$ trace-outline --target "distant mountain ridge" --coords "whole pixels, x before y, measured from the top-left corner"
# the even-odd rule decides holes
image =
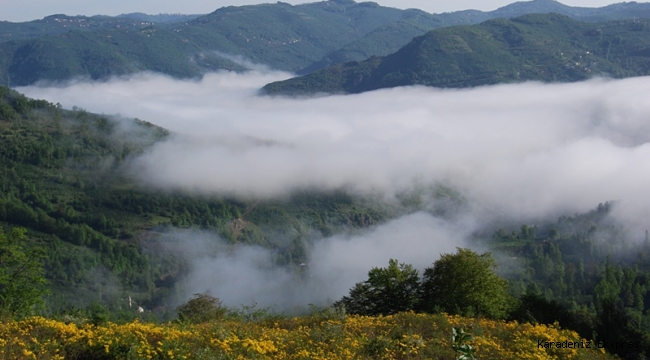
[[[498,18],[511,18],[534,13],[558,13],[580,21],[593,22],[640,18],[650,18],[650,3],[624,2],[598,8],[576,7],[568,6],[554,0],[533,0],[516,2],[489,12],[474,10],[466,10],[432,15],[424,17],[412,14],[397,22],[380,27],[361,38],[326,56],[318,62],[296,73],[303,75],[321,69],[329,65],[354,61],[361,61],[373,56],[385,56],[397,51],[415,37],[437,28],[460,25],[471,25]]]
[[[553,11],[586,21],[650,17],[650,4],[622,3],[600,8],[579,8],[567,6],[552,0],[539,0],[515,3],[490,12],[471,10],[440,14],[430,14],[417,9],[402,10],[380,6],[376,3],[347,0],[331,0],[299,5],[282,3],[223,7],[207,15],[165,15],[127,14],[116,17],[100,16],[92,17],[57,15],[26,23],[0,22],[0,84],[11,86],[29,85],[41,80],[58,81],[79,77],[97,79],[143,71],[161,72],[176,77],[198,77],[207,72],[221,69],[239,71],[245,67],[219,54],[239,55],[255,63],[265,64],[275,69],[306,74],[322,69],[329,65],[364,60],[372,56],[384,56],[395,52],[414,38],[433,29],[457,25],[469,25],[500,17],[512,17],[534,12]]]
[[[119,15],[114,17],[101,15],[91,16],[71,16],[63,14],[58,14],[50,15],[42,19],[20,23],[16,23],[0,21],[0,41],[20,40],[37,38],[43,36],[60,34],[75,30],[82,31],[112,30],[128,28],[139,28],[149,26],[156,24],[171,24],[177,22],[189,21],[200,15],[165,14],[151,15],[140,13],[131,13]]]
[[[618,78],[650,74],[650,21],[631,20],[593,23],[580,22],[559,14],[533,14],[511,19],[497,19],[471,26],[460,26],[434,30],[416,38],[396,53],[383,57],[373,57],[365,61],[335,65],[308,75],[266,85],[262,92],[269,94],[300,95],[320,93],[357,93],[377,89],[408,85],[424,85],[445,88],[455,88],[532,80],[549,82],[556,81],[566,82],[583,80],[594,76],[603,75]]]

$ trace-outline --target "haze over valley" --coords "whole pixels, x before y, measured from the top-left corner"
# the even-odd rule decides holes
[[[530,83],[481,87],[467,90],[441,90],[424,87],[404,87],[355,95],[308,98],[259,97],[256,90],[270,80],[288,77],[283,72],[247,73],[215,73],[198,82],[175,80],[165,76],[146,74],[103,82],[73,82],[52,87],[30,87],[17,89],[29,96],[109,115],[118,113],[145,119],[173,132],[171,137],[123,165],[127,172],[143,186],[166,190],[232,197],[249,201],[285,199],[298,192],[313,191],[326,193],[339,190],[389,203],[406,194],[417,194],[423,213],[403,215],[367,233],[346,238],[334,237],[319,240],[309,255],[310,269],[319,282],[317,295],[308,287],[302,297],[288,296],[302,304],[316,303],[340,297],[373,266],[380,266],[393,257],[423,268],[440,254],[468,244],[466,237],[495,223],[536,223],[587,211],[606,201],[616,201],[611,216],[625,226],[630,241],[642,241],[650,202],[645,185],[650,179],[650,171],[642,160],[649,155],[647,119],[650,109],[643,100],[650,89],[650,77],[621,80],[596,79],[574,84],[552,84]],[[275,279],[283,286],[287,276],[275,276],[255,268],[256,261],[243,261],[261,250],[242,250],[231,257],[222,256],[207,262],[220,269],[236,263],[249,271],[236,270],[226,285],[212,279],[213,268],[205,264],[197,265],[197,279],[192,279],[191,293],[212,289],[231,305],[255,301],[268,307],[289,302],[267,300],[288,292],[273,287],[267,277]],[[464,206],[441,218],[426,212],[447,200],[430,197],[436,187],[445,187],[458,194]],[[240,298],[227,285],[251,281],[265,286],[248,286]]]

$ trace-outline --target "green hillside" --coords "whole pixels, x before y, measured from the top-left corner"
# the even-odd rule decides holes
[[[262,90],[270,94],[357,93],[376,89],[408,85],[424,85],[444,88],[449,87],[457,88],[502,83],[520,82],[531,80],[553,82],[579,81],[595,76],[610,76],[616,78],[645,75],[650,72],[650,24],[644,20],[625,20],[601,23],[585,23],[557,14],[534,14],[509,20],[503,19],[491,20],[478,25],[452,27],[435,30],[416,38],[396,53],[383,57],[373,57],[365,61],[336,65],[312,74],[266,85]]]
[[[160,236],[174,229],[204,230],[219,236],[232,246],[239,244],[254,244],[273,249],[276,265],[292,267],[306,261],[308,245],[317,233],[326,236],[351,229],[371,226],[394,216],[397,209],[379,205],[341,193],[299,193],[286,200],[243,203],[233,199],[149,190],[136,184],[122,171],[124,163],[157,142],[175,135],[141,120],[119,119],[89,113],[81,109],[70,111],[41,100],[33,100],[0,86],[0,226],[27,228],[31,244],[43,247],[47,255],[45,268],[52,289],[48,304],[51,310],[86,306],[94,300],[110,306],[128,294],[138,303],[150,309],[160,305],[175,294],[176,284],[188,270],[184,259],[164,250],[177,240]]]
[[[467,10],[438,14],[430,14],[414,9],[406,10],[402,18],[396,22],[381,26],[364,36],[327,55],[323,59],[296,73],[302,75],[322,69],[330,65],[354,61],[363,61],[372,56],[383,56],[391,54],[397,51],[417,36],[422,35],[431,30],[451,26],[477,24],[488,20],[500,18],[512,18],[535,13],[556,13],[568,16],[576,20],[588,22],[594,22],[641,18],[650,18],[650,4],[644,3],[620,3],[598,8],[573,7],[562,4],[554,0],[531,0],[533,1],[516,2],[493,11],[485,12],[474,10]]]
[[[402,10],[343,0],[321,2],[295,6],[283,3],[221,8],[210,14],[180,23],[102,29],[91,31],[77,29],[63,33],[53,32],[49,35],[30,39],[6,41],[0,44],[0,83],[12,86],[28,85],[38,80],[61,80],[77,76],[88,77],[95,79],[145,70],[160,72],[177,77],[196,77],[206,72],[218,69],[239,70],[244,68],[224,58],[220,54],[239,55],[249,60],[287,71],[295,71],[308,66],[330,52],[340,48],[380,26],[399,20],[402,16]]]
[[[76,31],[25,41],[10,41],[0,45],[0,63],[8,70],[1,74],[3,83],[13,86],[31,84],[40,80],[65,80],[77,77],[97,79],[133,73],[146,70],[164,73],[177,77],[197,77],[206,71],[219,69],[242,70],[241,66],[213,55],[202,53],[202,49],[194,44],[187,43],[178,35],[168,30],[152,27],[131,31],[93,32]]]

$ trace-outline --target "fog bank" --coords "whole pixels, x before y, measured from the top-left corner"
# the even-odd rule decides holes
[[[275,266],[272,251],[260,247],[237,245],[227,245],[214,234],[190,231],[178,231],[169,235],[184,244],[176,248],[175,252],[191,261],[192,267],[187,279],[183,284],[183,292],[187,295],[210,291],[215,294],[228,306],[237,307],[242,304],[247,305],[254,303],[261,307],[269,307],[277,311],[292,311],[305,309],[308,304],[323,306],[328,305],[344,296],[354,284],[365,279],[371,267],[384,267],[388,265],[388,259],[393,258],[408,262],[421,269],[431,265],[442,253],[455,252],[455,246],[462,244],[465,231],[444,220],[438,219],[426,213],[419,212],[396,219],[362,234],[354,236],[340,235],[318,240],[310,248],[308,261],[297,269],[292,270]]]
[[[195,253],[192,274],[186,285],[188,294],[211,290],[231,306],[255,301],[262,305],[286,308],[338,299],[357,281],[362,281],[372,266],[386,266],[390,257],[424,268],[445,252],[453,252],[455,246],[462,246],[470,233],[493,221],[528,221],[587,211],[604,201],[616,200],[613,216],[640,238],[648,227],[650,204],[650,120],[650,77],[615,80],[598,79],[574,84],[525,83],[456,90],[410,87],[381,90],[356,95],[307,98],[261,97],[256,92],[266,83],[288,77],[288,73],[262,72],[209,74],[200,81],[181,81],[154,74],[145,74],[103,82],[75,82],[54,86],[37,86],[17,89],[29,96],[60,103],[65,107],[79,106],[93,112],[138,117],[171,130],[173,135],[140,157],[131,159],[126,170],[137,180],[150,187],[232,196],[248,200],[282,198],[296,191],[343,189],[356,195],[383,193],[387,199],[415,188],[437,184],[456,190],[467,203],[467,213],[453,220],[443,220],[426,213],[415,213],[389,222],[360,235],[320,239],[310,250],[310,263],[297,273],[273,267],[272,254],[260,248],[242,247],[220,252],[213,257]],[[181,234],[188,239],[213,235]]]
[[[650,104],[645,100],[650,90],[650,78],[645,77],[622,80],[596,80],[571,84],[549,84],[532,83],[493,86],[464,90],[444,90],[422,87],[404,87],[354,95],[299,99],[257,96],[257,89],[267,82],[287,77],[284,73],[251,72],[246,74],[222,73],[207,75],[202,81],[181,81],[153,74],[146,74],[104,82],[73,82],[64,87],[31,87],[17,89],[30,96],[110,114],[118,113],[147,120],[175,132],[171,140],[160,144],[131,164],[133,175],[150,186],[229,195],[249,199],[271,198],[286,195],[296,190],[346,188],[352,191],[393,193],[406,190],[415,182],[448,184],[458,190],[473,204],[508,216],[537,217],[550,213],[583,211],[607,200],[619,200],[625,213],[647,210],[650,199],[644,185],[650,180],[650,168],[644,160],[649,156]]]

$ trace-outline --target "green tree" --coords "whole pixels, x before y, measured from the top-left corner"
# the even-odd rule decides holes
[[[193,323],[202,323],[222,319],[225,315],[227,309],[222,306],[221,300],[214,296],[209,292],[196,294],[186,303],[177,307],[178,320],[182,322]]]
[[[17,316],[22,316],[30,314],[36,306],[42,304],[42,297],[47,291],[43,265],[44,251],[37,247],[27,247],[26,229],[20,228],[15,228],[6,235],[0,228],[0,313],[4,315]]]
[[[507,281],[493,272],[496,264],[490,253],[478,254],[468,249],[458,248],[456,254],[444,254],[429,268],[425,269],[423,276],[421,310],[429,312],[443,311],[448,313],[472,316],[485,316],[493,318],[503,318],[507,313],[511,300],[507,292]]]
[[[399,263],[394,259],[390,259],[388,268],[372,268],[368,274],[368,280],[357,284],[350,291],[349,296],[345,296],[334,305],[344,307],[348,313],[366,315],[392,314],[402,311],[407,311],[415,309],[419,299],[420,288],[418,271],[409,264]]]

